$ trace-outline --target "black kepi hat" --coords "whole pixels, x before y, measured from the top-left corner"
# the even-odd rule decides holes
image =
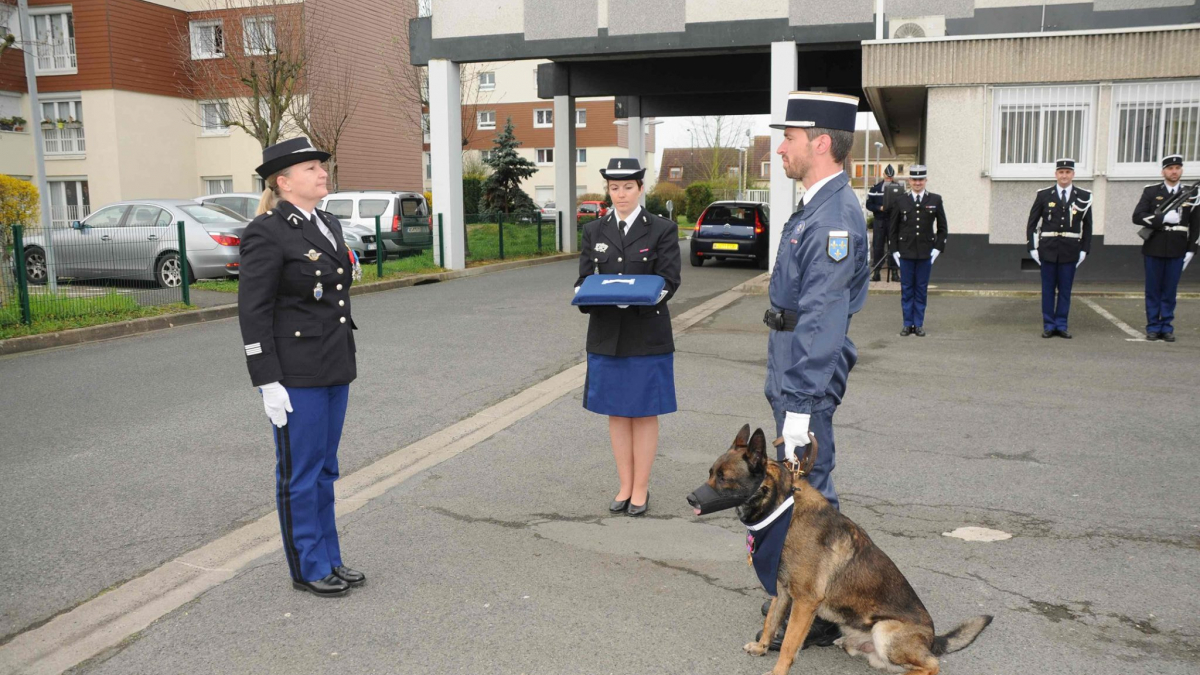
[[[1075,170],[1076,161],[1071,158],[1061,158],[1056,161],[1056,170],[1061,169],[1069,169],[1073,171]]]
[[[1162,162],[1162,168],[1166,168],[1170,166],[1177,165],[1182,166],[1184,161],[1182,155],[1178,154],[1174,154],[1163,157]]]
[[[928,179],[928,174],[927,167],[924,165],[917,164],[919,165],[911,165],[909,169],[909,179]]]
[[[642,168],[637,158],[611,158],[607,167],[600,169],[600,173],[603,178],[607,180],[643,180],[646,170]]]
[[[307,137],[299,137],[282,141],[263,150],[263,163],[255,170],[264,180],[284,169],[297,164],[315,159],[323,162],[330,158],[330,154],[314,148]]]
[[[824,92],[803,91],[789,93],[785,118],[782,122],[768,125],[775,129],[798,128],[821,128],[854,132],[859,99],[853,96]]]
[[[895,173],[895,170],[891,164],[888,164],[884,171],[884,175],[888,177],[894,177]]]

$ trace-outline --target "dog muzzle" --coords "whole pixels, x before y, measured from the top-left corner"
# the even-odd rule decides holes
[[[704,515],[739,506],[745,503],[758,489],[757,485],[752,489],[730,493],[721,494],[706,483],[687,496],[687,500],[694,510],[697,516]]]

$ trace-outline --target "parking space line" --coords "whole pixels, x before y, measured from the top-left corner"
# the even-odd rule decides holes
[[[1121,320],[1109,312],[1094,301],[1087,298],[1081,298],[1082,301],[1103,317],[1112,323],[1118,328],[1133,338],[1127,341],[1149,342],[1145,338],[1143,334]]]
[[[36,628],[21,633],[0,647],[0,673],[18,672],[28,675],[57,674],[117,645],[179,607],[231,579],[253,561],[282,547],[275,510],[258,519],[94,598]],[[346,516],[409,478],[471,448],[547,406],[584,384],[586,362],[577,364],[455,424],[389,454],[339,480],[335,487],[339,515]],[[746,282],[673,318],[673,328],[676,336],[753,291],[754,283]],[[760,284],[770,277],[763,275],[751,281]]]

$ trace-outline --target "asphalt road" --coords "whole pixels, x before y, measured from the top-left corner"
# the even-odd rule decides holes
[[[845,513],[864,527],[911,581],[942,633],[973,614],[994,613],[996,620],[973,646],[942,659],[942,673],[1162,674],[1183,675],[1199,670],[1200,511],[1196,495],[1200,346],[1200,301],[1181,302],[1176,345],[1130,342],[1116,326],[1081,303],[1071,315],[1076,340],[1041,340],[1037,299],[933,298],[926,323],[930,336],[900,338],[898,297],[873,295],[851,328],[861,356],[834,422],[839,458],[835,476]],[[740,650],[762,624],[758,609],[764,594],[745,562],[744,531],[730,511],[696,519],[684,500],[743,423],[767,426],[771,420],[761,393],[766,332],[759,322],[764,297],[735,302],[677,340],[676,366],[680,411],[664,418],[647,519],[610,518],[605,509],[616,488],[604,420],[581,409],[578,390],[487,441],[413,478],[341,520],[341,542],[347,561],[371,575],[367,586],[335,601],[292,591],[281,554],[267,555],[238,577],[168,615],[120,648],[77,669],[90,675],[159,672],[218,673],[713,673],[762,673],[776,658],[754,659]],[[868,664],[832,648],[803,651],[791,672],[866,675]],[[1004,542],[969,542],[942,535],[962,526],[988,527],[1014,535]],[[1104,300],[1106,309],[1137,326],[1136,301]]]
[[[0,569],[30,571],[40,582],[4,584],[0,590],[0,644],[20,632],[274,509],[274,449],[259,395],[249,386],[237,323],[234,319],[110,341],[0,359],[0,459],[6,469],[0,477]],[[582,360],[587,318],[568,304],[577,269],[575,262],[562,262],[354,298],[359,377],[353,386],[339,460],[343,476]],[[761,273],[753,265],[729,263],[692,268],[685,263],[681,289],[670,305],[677,314]]]

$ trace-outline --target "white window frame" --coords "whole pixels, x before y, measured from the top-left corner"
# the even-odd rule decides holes
[[[682,180],[683,176],[683,167],[679,166],[668,166],[668,180]],[[678,170],[678,175],[676,175],[676,170]]]
[[[587,163],[587,148],[576,148],[577,153],[576,164],[578,166],[585,166]]]
[[[213,126],[209,127],[205,110],[205,106],[212,105],[225,107],[225,114],[224,116],[227,120],[229,116],[229,105],[228,101],[220,100],[203,100],[198,102],[201,131],[201,136],[228,136],[231,132],[231,127],[227,125]]]
[[[251,177],[255,192],[264,192],[266,188],[265,180],[259,175],[256,173],[251,176]]]
[[[192,60],[199,60],[224,58],[226,53],[227,41],[222,19],[206,19],[204,20],[193,20],[189,22],[189,35],[191,56]],[[221,30],[221,45],[219,50],[213,45],[213,51],[206,51],[202,49],[201,36],[200,30],[215,27]]]
[[[242,22],[244,54],[252,56],[274,54],[277,50],[277,34],[275,17],[271,15],[244,16]],[[268,43],[265,47],[253,46],[249,36],[256,33],[262,38],[268,35],[261,27],[269,24],[270,29]]]
[[[483,71],[478,74],[478,91],[493,91],[496,87],[495,71]]]
[[[429,113],[422,113],[422,120],[423,142],[427,144],[431,142],[430,127],[430,117]]]
[[[1076,180],[1093,178],[1096,140],[1098,85],[1094,83],[1040,86],[992,87],[991,122],[991,147],[989,153],[990,176],[994,179],[1025,179],[1046,180],[1053,179],[1056,159],[1062,154],[1045,147],[1045,112],[1082,110],[1083,114],[1079,152],[1076,161]],[[1014,162],[1001,163],[1003,130],[1002,112],[1006,108],[1024,108],[1037,114],[1036,138],[1031,138],[1027,131],[1020,141],[1036,143],[1033,152],[1039,161],[1018,163]]]
[[[496,110],[489,110],[487,111],[477,111],[477,130],[492,130],[496,128]],[[485,116],[490,116],[490,121],[485,121]]]
[[[533,112],[534,116],[533,121],[533,128],[553,128],[553,108],[546,108],[544,109],[535,109]]]
[[[553,165],[554,159],[554,148],[537,148],[535,152],[536,161],[535,163],[539,166],[549,166]]]
[[[39,106],[52,105],[58,113],[50,122],[54,125],[49,129],[43,129],[43,150],[47,158],[66,159],[74,159],[86,156],[85,129],[81,111],[82,107],[81,92],[45,94],[39,97]],[[56,124],[58,119],[63,119],[70,123],[73,119],[80,127],[65,126],[60,129]],[[39,109],[37,123],[44,123],[44,111]],[[64,104],[67,108],[66,117],[60,117]]]
[[[766,178],[764,177],[769,177],[770,169],[770,161],[765,161],[761,163],[761,167],[760,176]]]
[[[587,109],[583,108],[576,108],[575,113],[575,128],[585,128],[587,125]]]
[[[1114,178],[1160,178],[1162,157],[1171,154],[1183,154],[1186,168],[1189,162],[1200,160],[1200,79],[1187,80],[1134,82],[1114,84],[1112,88],[1109,128],[1108,175]],[[1154,132],[1155,138],[1150,161],[1134,162],[1121,162],[1121,112],[1125,107],[1145,104],[1144,110],[1155,110],[1159,112]],[[1189,110],[1186,117],[1188,123],[1198,130],[1194,139],[1184,147],[1175,147],[1184,144],[1172,143],[1167,148],[1166,135],[1166,115],[1160,112],[1169,109]],[[1193,166],[1188,175],[1197,173]],[[1132,140],[1126,137],[1126,145],[1131,144]]]
[[[203,195],[224,194],[230,194],[234,192],[233,185],[233,176],[202,176]],[[212,183],[222,183],[221,188],[228,187],[228,189],[212,190]]]
[[[90,215],[90,190],[86,187],[88,180],[86,176],[72,177],[60,177],[56,176],[47,179],[47,189],[50,195],[51,213],[51,225],[55,228],[64,228],[69,226],[72,221],[84,219]],[[75,183],[76,204],[66,204],[66,183]]]
[[[35,70],[37,75],[68,75],[77,73],[77,62],[75,45],[73,17],[73,9],[71,5],[28,7],[29,26],[27,26],[31,40],[35,43]],[[62,23],[59,27],[62,32],[63,42],[60,46],[52,43],[37,43],[37,26],[39,19],[50,17],[51,26],[56,19]],[[46,59],[50,60],[51,66],[42,67]]]

